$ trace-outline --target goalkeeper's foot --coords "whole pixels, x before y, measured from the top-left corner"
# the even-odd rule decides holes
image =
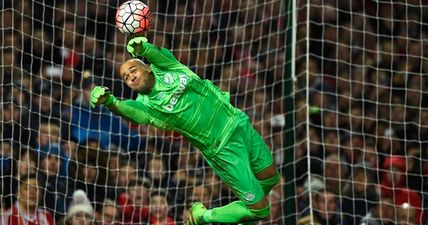
[[[199,225],[204,224],[202,220],[203,213],[204,214],[207,210],[206,208],[202,203],[198,202],[197,203],[193,203],[190,209],[189,210],[190,214],[185,224],[188,225]]]

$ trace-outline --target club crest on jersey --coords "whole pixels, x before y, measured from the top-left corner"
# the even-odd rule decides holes
[[[245,198],[247,201],[251,201],[255,198],[255,194],[250,192],[246,192],[248,193],[245,193]]]
[[[179,74],[179,87],[176,91],[172,96],[167,105],[164,106],[164,109],[171,112],[175,106],[178,102],[179,99],[182,95],[188,84],[188,78],[185,74],[181,74],[180,76]]]
[[[173,83],[173,77],[171,73],[166,73],[164,76],[163,80],[166,84],[170,84]]]

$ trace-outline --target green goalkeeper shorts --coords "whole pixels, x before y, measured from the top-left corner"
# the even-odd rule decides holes
[[[264,197],[264,192],[255,174],[270,166],[273,162],[272,154],[262,138],[253,127],[249,120],[247,119],[240,122],[230,138],[223,148],[215,155],[205,159],[213,169],[216,174],[225,182],[238,198],[247,205],[251,205],[256,203]]]

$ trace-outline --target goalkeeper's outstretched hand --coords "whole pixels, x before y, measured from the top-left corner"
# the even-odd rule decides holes
[[[96,108],[94,107],[101,104],[104,104],[109,101],[110,98],[113,97],[110,91],[107,87],[100,86],[96,86],[91,90],[90,104],[92,108]]]
[[[127,51],[134,57],[139,56],[140,52],[142,48],[143,43],[147,42],[148,41],[147,38],[143,37],[135,37],[128,41],[127,46]]]

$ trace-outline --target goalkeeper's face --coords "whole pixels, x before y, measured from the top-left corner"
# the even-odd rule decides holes
[[[122,78],[126,85],[134,91],[145,94],[150,92],[154,85],[154,77],[151,70],[149,66],[145,64],[139,59],[131,59],[124,62],[120,68],[120,74]]]

